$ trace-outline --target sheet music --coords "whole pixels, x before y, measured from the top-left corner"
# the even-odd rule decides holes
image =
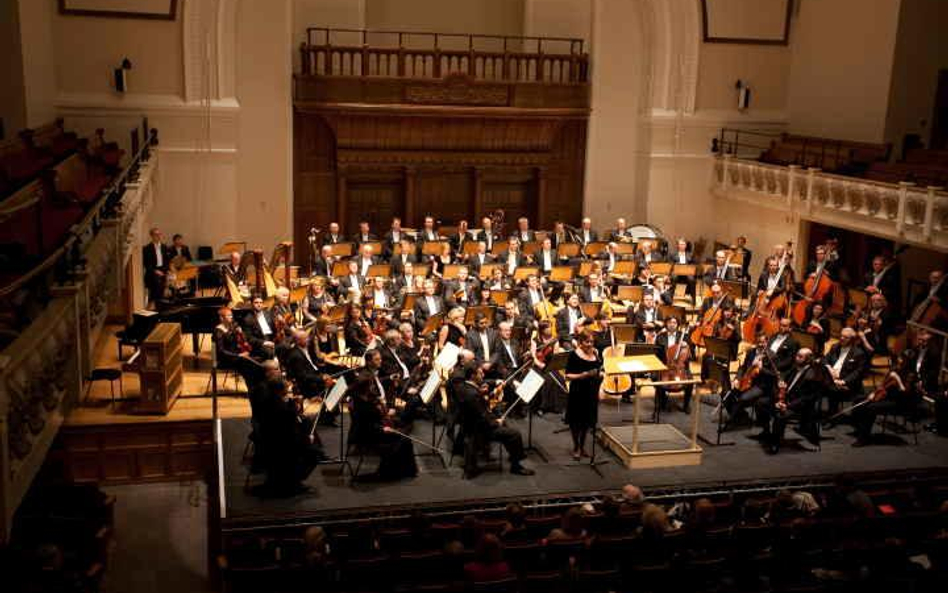
[[[346,377],[339,377],[327,396],[324,401],[324,405],[327,411],[331,412],[335,410],[338,404],[349,387],[345,378]]]
[[[627,373],[643,372],[648,370],[646,366],[643,362],[636,360],[631,360],[629,361],[623,361],[618,363],[617,367],[619,371]]]
[[[435,368],[442,370],[445,372],[449,372],[456,366],[458,356],[460,349],[457,345],[450,342],[446,342],[434,363]]]
[[[525,404],[529,404],[538,392],[544,383],[544,377],[533,369],[530,369],[516,389],[516,394],[522,399]]]
[[[442,383],[438,371],[433,371],[429,376],[422,388],[419,395],[424,404],[428,405],[437,392]]]

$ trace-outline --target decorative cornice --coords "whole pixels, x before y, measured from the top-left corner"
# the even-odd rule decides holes
[[[57,109],[68,114],[72,111],[80,112],[95,111],[98,116],[105,112],[125,114],[132,112],[136,114],[146,113],[150,116],[169,114],[174,115],[183,115],[204,116],[208,106],[200,101],[187,101],[176,95],[162,94],[127,94],[105,93],[60,93],[54,103]],[[212,115],[236,115],[241,108],[236,98],[212,100],[210,108]]]

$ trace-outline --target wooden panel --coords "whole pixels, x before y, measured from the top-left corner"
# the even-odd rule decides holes
[[[482,202],[485,213],[497,209],[504,209],[508,221],[512,221],[521,216],[526,216],[532,220],[536,219],[536,181],[532,179],[521,181],[513,179],[508,181],[498,180],[493,181],[485,180],[482,185]]]
[[[431,215],[438,219],[442,219],[447,223],[451,223],[462,218],[469,218],[473,215],[474,195],[474,187],[473,172],[468,170],[454,171],[438,171],[427,170],[419,171],[416,178],[415,201],[415,214],[416,220],[411,223],[420,226],[425,215]]]
[[[400,182],[362,182],[355,179],[350,179],[347,184],[347,207],[350,213],[345,224],[345,233],[352,234],[357,232],[359,222],[363,220],[369,222],[371,228],[380,231],[388,227],[392,217],[403,215],[404,195],[404,185]]]

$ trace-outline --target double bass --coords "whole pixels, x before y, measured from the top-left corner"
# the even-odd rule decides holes
[[[822,302],[827,295],[833,294],[835,288],[835,284],[826,271],[826,267],[824,262],[815,273],[807,279],[804,285],[804,299],[797,301],[794,306],[791,315],[794,322],[799,326],[803,326],[809,313],[811,307],[814,302]]]

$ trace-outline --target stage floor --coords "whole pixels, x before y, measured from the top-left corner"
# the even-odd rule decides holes
[[[701,465],[643,470],[627,470],[614,455],[597,445],[600,475],[584,463],[572,462],[569,432],[554,432],[565,427],[559,414],[533,418],[533,444],[547,456],[546,463],[533,451],[525,464],[537,471],[532,477],[514,476],[506,470],[501,474],[489,466],[474,480],[464,480],[459,456],[446,470],[435,456],[418,456],[420,472],[417,478],[391,483],[351,483],[340,477],[338,466],[319,466],[306,482],[312,491],[291,498],[263,500],[244,490],[247,467],[241,462],[250,427],[247,419],[226,419],[222,421],[225,506],[225,526],[286,520],[298,517],[317,519],[363,511],[417,505],[448,505],[471,499],[494,500],[566,496],[616,490],[631,482],[648,490],[764,480],[794,479],[837,473],[911,470],[948,467],[948,440],[927,432],[920,433],[918,446],[914,444],[912,435],[889,430],[872,446],[853,449],[849,426],[843,425],[825,432],[821,451],[803,450],[811,447],[788,428],[786,444],[777,456],[768,455],[758,442],[746,437],[757,430],[742,426],[724,433],[722,442],[734,442],[734,446],[712,446],[700,441],[704,453]],[[615,403],[603,402],[600,407],[600,421],[603,426],[627,424],[633,411],[630,403],[617,410]],[[319,433],[330,457],[337,455],[339,447],[339,428],[320,427]],[[713,405],[701,404],[701,434],[714,439]],[[687,434],[689,416],[677,411],[662,415],[662,421],[671,423]],[[411,435],[429,442],[432,430],[428,422],[417,422]],[[509,423],[522,431],[526,442],[527,419],[515,419]],[[373,472],[376,460],[367,457],[361,473]],[[643,413],[652,414],[652,399],[643,400]],[[416,454],[425,452],[420,445],[415,445]],[[261,476],[254,476],[254,483],[260,483]]]

